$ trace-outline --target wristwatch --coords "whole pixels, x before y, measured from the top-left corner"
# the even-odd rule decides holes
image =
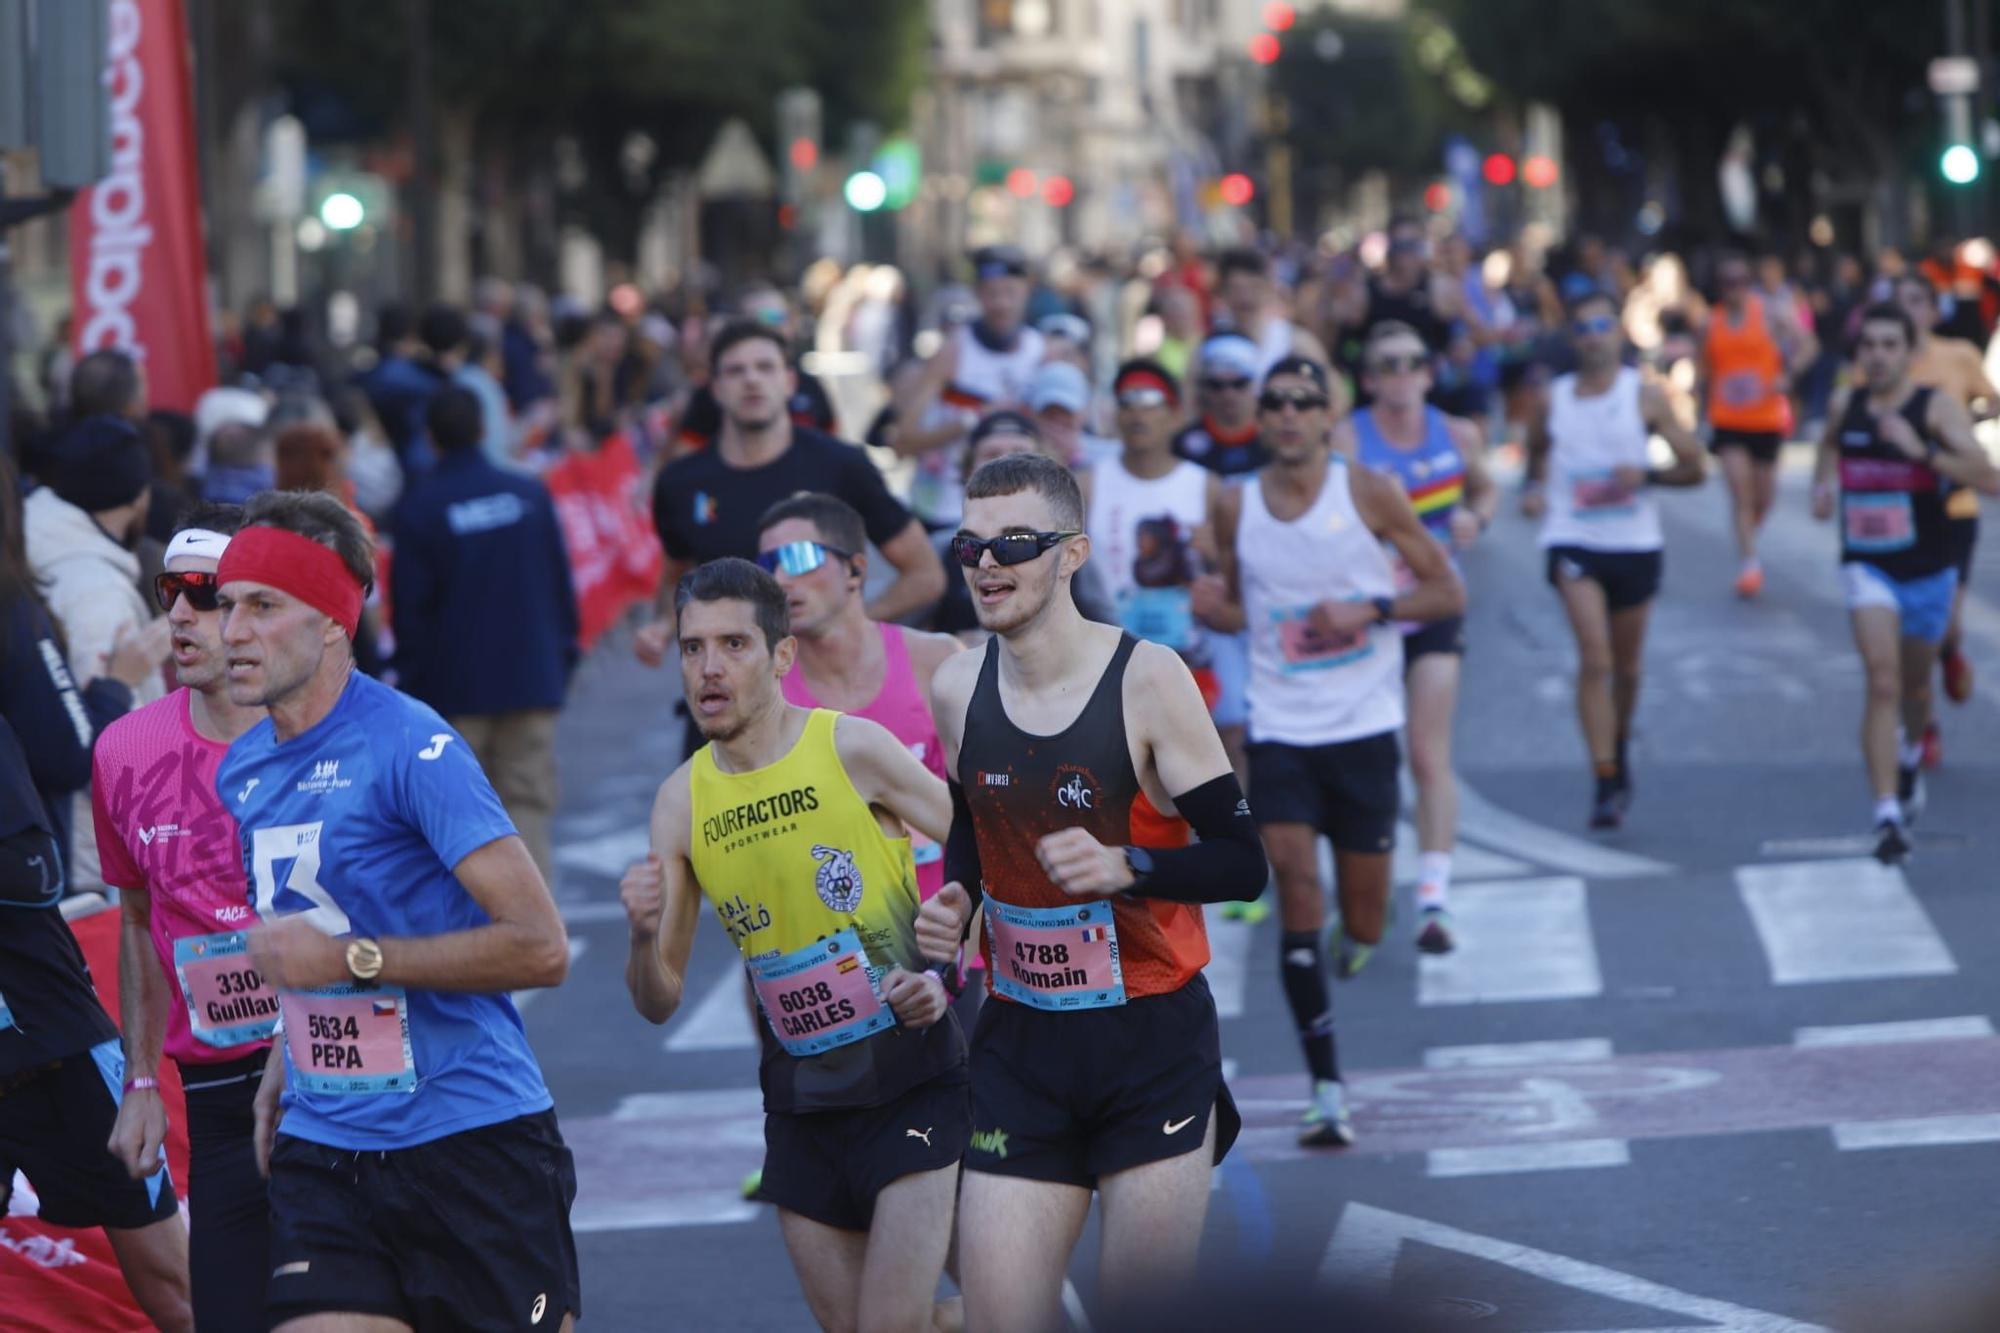
[[[1394,599],[1387,596],[1378,596],[1370,600],[1376,612],[1376,624],[1387,624],[1394,620]]]
[[[1133,884],[1128,886],[1128,890],[1141,888],[1154,871],[1154,859],[1148,850],[1134,846],[1126,846],[1123,850],[1128,869],[1133,877]]]
[[[383,952],[375,940],[367,938],[355,938],[346,946],[346,965],[351,975],[358,981],[372,981],[378,977],[383,967]]]

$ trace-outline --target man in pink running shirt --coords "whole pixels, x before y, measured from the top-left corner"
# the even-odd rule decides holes
[[[235,821],[214,790],[216,770],[230,743],[264,716],[264,709],[238,707],[229,701],[214,572],[242,513],[235,505],[205,505],[189,515],[171,541],[153,594],[169,621],[180,689],[108,726],[96,744],[91,807],[106,883],[119,891],[122,916],[120,975],[123,1041],[129,1081],[109,1146],[136,1178],[158,1169],[168,1120],[154,1081],[163,1051],[178,1063],[186,1096],[190,1150],[190,1265],[195,1326],[224,1333],[265,1329],[264,1290],[269,1271],[266,1189],[253,1154],[253,1108],[278,1008],[275,993],[250,966],[241,933],[253,924]]]

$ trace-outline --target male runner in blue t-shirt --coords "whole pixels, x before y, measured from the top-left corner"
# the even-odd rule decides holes
[[[217,772],[217,790],[238,821],[253,904],[264,925],[247,934],[247,964],[281,992],[282,1030],[256,1102],[258,1153],[268,1164],[273,1225],[268,1303],[276,1330],[569,1329],[580,1302],[576,1257],[567,1215],[576,1190],[573,1165],[509,990],[557,985],[567,973],[567,940],[545,884],[465,743],[429,708],[354,671],[351,644],[373,558],[368,540],[345,506],[320,493],[267,493],[254,498],[217,571],[231,700],[268,707],[270,716],[234,743]]]

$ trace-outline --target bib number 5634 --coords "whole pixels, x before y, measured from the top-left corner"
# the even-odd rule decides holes
[[[321,865],[321,839],[324,821],[259,828],[252,833],[252,867],[255,895],[255,909],[260,917],[271,920],[280,915],[273,906],[280,887],[314,904],[305,917],[316,928],[330,935],[346,935],[352,930],[347,916],[316,879]],[[278,863],[290,861],[289,871],[280,880]]]

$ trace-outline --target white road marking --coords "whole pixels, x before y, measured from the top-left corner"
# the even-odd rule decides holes
[[[684,1226],[705,1226],[742,1223],[755,1220],[762,1206],[742,1198],[739,1190],[719,1189],[665,1194],[640,1202],[614,1204],[580,1197],[575,1207],[571,1226],[576,1233],[588,1233]]]
[[[1855,859],[1742,866],[1736,870],[1736,881],[1769,962],[1773,982],[1780,985],[1953,974],[1958,970],[1951,954],[1899,870],[1868,859]]]
[[[513,991],[511,997],[517,1010],[525,1008],[539,995],[544,992],[540,987]],[[569,938],[568,943],[569,956],[572,966],[587,950],[589,941],[579,938]]]
[[[1561,1142],[1436,1149],[1427,1152],[1427,1175],[1433,1179],[1540,1171],[1625,1166],[1631,1161],[1627,1141],[1620,1139],[1585,1139]]]
[[[1580,1039],[1440,1047],[1426,1049],[1423,1062],[1427,1069],[1470,1069],[1558,1063],[1593,1063],[1609,1060],[1613,1054],[1612,1042],[1607,1038],[1584,1038]]]
[[[1893,1148],[1974,1144],[2000,1142],[2000,1114],[1983,1113],[1841,1123],[1831,1126],[1837,1149],[1847,1151]]]
[[[1672,873],[1674,866],[1651,858],[1622,852],[1548,828],[1492,805],[1461,777],[1458,784],[1460,802],[1458,832],[1461,838],[1552,869],[1597,879],[1644,877]]]
[[[1535,868],[1527,863],[1460,841],[1452,854],[1454,882],[1523,876],[1534,873]],[[1398,823],[1393,859],[1393,883],[1399,887],[1418,883],[1420,850],[1415,829],[1408,820]],[[1405,805],[1413,809],[1414,791],[1412,787],[1405,792]]]
[[[1249,923],[1223,918],[1219,911],[1209,914],[1207,926],[1211,958],[1204,971],[1220,1018],[1227,1019],[1241,1017],[1244,1007],[1244,996],[1254,929]]]
[[[555,859],[558,865],[617,880],[631,864],[644,858],[650,850],[650,835],[646,826],[642,824],[566,843],[556,848]]]
[[[1456,888],[1451,903],[1461,943],[1451,955],[1420,957],[1418,999],[1421,1006],[1588,998],[1602,993],[1602,982],[1589,918],[1585,885],[1581,878],[1559,877],[1483,883]]]
[[[597,924],[613,921],[624,922],[627,915],[621,903],[616,901],[581,901],[577,902],[558,902],[558,908],[566,926]]]
[[[1839,1026],[1807,1027],[1795,1031],[1794,1045],[1801,1048],[1989,1038],[1995,1035],[1993,1024],[1985,1015],[1968,1016]]]
[[[1398,1255],[1406,1241],[1414,1241],[1510,1267],[1554,1283],[1609,1299],[1643,1305],[1704,1321],[1700,1333],[1830,1333],[1821,1327],[1681,1291],[1633,1275],[1549,1252],[1352,1202],[1345,1209],[1319,1269],[1320,1282],[1378,1298],[1388,1297]],[[1680,1333],[1684,1330],[1655,1329],[1650,1333]]]
[[[663,1048],[670,1052],[708,1051],[755,1048],[758,1041],[749,1010],[749,994],[742,969],[731,965],[716,979],[695,1008],[677,1016]]]

